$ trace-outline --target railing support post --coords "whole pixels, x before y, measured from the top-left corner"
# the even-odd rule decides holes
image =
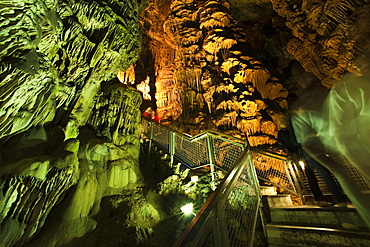
[[[150,161],[150,157],[152,145],[153,142],[154,128],[153,122],[150,122],[149,120],[149,139],[148,154],[148,161]]]
[[[207,133],[206,141],[207,143],[207,153],[209,161],[210,168],[211,172],[212,180],[211,186],[214,191],[216,189],[215,180],[215,161],[214,154],[213,143],[211,137],[209,133]]]
[[[226,224],[226,219],[224,209],[224,205],[218,205],[217,204],[215,217],[216,217],[213,227],[213,243],[215,247],[230,247],[229,243],[228,230]]]
[[[170,160],[170,164],[171,168],[173,167],[175,151],[175,133],[171,131],[170,133],[169,131],[169,146]]]
[[[286,174],[286,176],[291,186],[292,186],[295,193],[298,194],[296,185],[297,184],[293,183],[292,178],[293,175],[291,174],[294,172],[289,172],[288,163],[288,162],[286,159],[284,162],[284,166]]]
[[[303,195],[302,189],[299,182],[297,178],[297,176],[299,176],[298,170],[297,169],[296,164],[295,164],[291,161],[287,161],[289,165],[289,170],[290,170],[295,184],[296,190],[298,194],[301,199],[303,204],[306,204],[306,201]]]

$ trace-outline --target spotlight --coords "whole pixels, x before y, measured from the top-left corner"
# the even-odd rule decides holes
[[[191,214],[195,215],[196,214],[192,212],[193,210],[193,203],[189,203],[181,207],[181,211],[186,215],[190,215]]]
[[[305,163],[301,160],[298,162],[302,169],[303,171],[305,168]]]

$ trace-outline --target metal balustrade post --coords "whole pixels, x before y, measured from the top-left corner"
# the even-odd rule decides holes
[[[300,185],[297,177],[298,173],[297,169],[295,164],[292,165],[292,161],[288,161],[289,167],[289,171],[290,169],[293,179],[293,180],[295,184],[296,190],[298,194],[301,199],[303,204],[306,204],[305,198],[303,196],[302,189]]]
[[[256,171],[253,160],[250,148],[247,145],[245,148],[248,150],[246,164],[250,173],[252,183],[256,193],[257,202],[256,205],[256,209],[254,217],[253,228],[253,234],[250,240],[250,244],[249,247],[253,247],[254,241],[255,231],[257,223],[257,218],[259,214],[262,215],[262,213],[261,209],[263,206],[261,198],[262,198],[261,192],[260,189],[258,177]],[[267,236],[267,232],[263,223],[264,233],[265,231],[265,236]],[[265,220],[262,217],[261,220]]]
[[[216,247],[228,247],[230,246],[229,242],[228,230],[226,224],[226,219],[224,209],[224,205],[217,204],[216,211],[215,218],[216,216],[215,222],[213,226],[213,241],[214,239],[213,246]]]
[[[292,180],[291,173],[290,171],[289,173],[288,164],[287,166],[288,161],[284,161],[284,164],[283,162],[285,170],[287,179],[288,179],[290,185],[293,189],[293,191],[297,194],[298,194],[297,189],[295,185]]]
[[[211,137],[211,136],[208,132],[206,137],[207,149],[207,154],[209,161],[210,168],[211,172],[212,180],[211,186],[214,191],[216,189],[215,180],[215,163],[214,152],[213,143]]]
[[[154,132],[154,127],[153,122],[150,122],[149,120],[149,140],[148,155],[148,161],[150,161],[150,157],[153,140]]]
[[[169,131],[169,146],[170,162],[171,168],[173,167],[175,151],[175,133],[171,131],[170,133]]]

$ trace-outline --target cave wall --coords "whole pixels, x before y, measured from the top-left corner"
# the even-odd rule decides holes
[[[149,5],[140,15],[140,22],[143,34],[143,41],[145,49],[143,49],[140,58],[136,64],[136,74],[141,78],[136,81],[141,81],[145,79],[144,75],[149,76],[151,83],[151,93],[152,97],[151,106],[158,109],[158,116],[162,119],[162,123],[168,122],[176,119],[181,115],[182,111],[180,100],[180,95],[174,90],[175,86],[173,79],[173,75],[175,67],[175,57],[176,47],[172,40],[174,36],[168,35],[164,32],[163,26],[170,11],[170,7],[171,1],[161,0],[150,1]],[[150,105],[145,105],[146,107]]]
[[[85,1],[79,0],[12,0],[0,4],[0,144],[0,236],[7,247],[33,242],[35,246],[44,244],[39,236],[46,221],[54,216],[59,225],[49,235],[48,245],[62,244],[95,228],[97,223],[91,218],[99,211],[101,197],[119,194],[124,190],[134,190],[142,185],[142,177],[137,165],[139,153],[139,130],[141,96],[135,89],[118,81],[116,76],[129,68],[136,73],[127,80],[137,84],[149,77],[153,102],[162,121],[181,131],[195,134],[204,129],[216,129],[237,136],[246,137],[252,146],[275,144],[279,127],[279,119],[287,108],[287,82],[294,82],[286,71],[290,62],[296,59],[306,71],[311,73],[328,89],[347,72],[359,75],[361,64],[359,57],[369,49],[369,4],[367,0],[351,1],[332,1],[232,0],[226,1],[196,0],[154,0],[150,1],[114,0]],[[63,229],[70,229],[63,235]]]
[[[177,120],[172,126],[183,132],[194,134],[206,129],[216,129],[231,134],[247,138],[252,146],[275,143],[279,127],[277,123],[283,112],[287,107],[286,97],[288,93],[277,78],[259,60],[253,46],[246,40],[246,34],[242,29],[240,24],[230,13],[230,4],[226,1],[172,1],[170,5],[159,4],[153,1],[145,14],[140,15],[143,20],[153,19],[150,15],[155,12],[161,13],[148,27],[148,36],[154,44],[151,48],[154,59],[157,87],[157,104],[162,122]]]
[[[369,41],[370,37],[370,25],[368,15],[370,12],[370,6],[368,1],[356,1],[340,0],[318,1],[307,0],[299,1],[289,1],[271,0],[272,6],[277,13],[286,20],[285,25],[292,30],[293,37],[289,41],[287,45],[287,49],[301,64],[305,70],[315,75],[326,88],[331,88],[345,73],[352,73],[358,76],[362,65],[358,58],[370,49]]]
[[[176,120],[172,126],[183,132],[195,134],[205,129],[216,129],[231,134],[247,138],[252,146],[276,143],[276,135],[280,128],[279,120],[288,107],[287,97],[297,98],[310,83],[320,83],[329,89],[347,73],[361,75],[361,57],[369,48],[369,21],[365,14],[369,12],[369,3],[365,1],[250,1],[240,0],[218,1],[158,1],[151,2],[141,16],[147,35],[150,50],[153,55],[153,67],[156,83],[157,106],[163,122]]]
[[[40,232],[45,232],[44,223],[50,218],[55,219],[54,230],[47,239],[48,243],[38,242],[42,246],[51,246],[65,244],[72,238],[81,236],[87,231],[95,228],[96,223],[91,217],[99,211],[101,198],[105,196],[120,194],[124,190],[133,190],[142,184],[141,172],[138,167],[139,145],[139,129],[141,96],[135,89],[120,83],[116,76],[118,71],[124,71],[137,60],[141,49],[141,41],[138,14],[146,3],[129,0],[86,1],[72,0],[54,1],[26,0],[22,1],[12,0],[0,4],[0,59],[0,159],[0,235],[2,246],[19,246],[34,241],[47,240],[37,237]]]

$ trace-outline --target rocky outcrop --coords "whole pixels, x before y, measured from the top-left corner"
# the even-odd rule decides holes
[[[67,0],[62,1],[16,0],[0,4],[0,28],[0,148],[1,175],[0,192],[0,236],[3,246],[20,246],[31,241],[36,241],[38,235],[45,232],[44,225],[47,219],[56,221],[48,229],[50,236],[46,243],[38,239],[38,246],[51,246],[65,244],[72,238],[81,236],[95,227],[96,223],[91,217],[99,211],[101,198],[105,196],[120,194],[124,190],[133,190],[142,185],[142,176],[138,167],[140,106],[141,102],[140,94],[134,89],[119,83],[116,77],[117,71],[124,71],[138,58],[141,47],[140,41],[138,13],[139,7],[137,1],[125,0],[89,1]]]
[[[146,50],[142,52],[139,61],[137,62],[138,74],[149,76],[154,83],[151,87],[152,95],[152,107],[156,106],[158,110],[158,114],[163,123],[177,119],[181,114],[183,110],[180,101],[180,95],[175,89],[175,83],[173,79],[173,75],[175,68],[175,50],[176,48],[173,42],[173,36],[168,35],[164,32],[163,25],[169,13],[171,1],[152,1],[146,10],[141,13],[140,18],[144,39]]]
[[[367,16],[370,10],[369,1],[349,1],[345,0],[341,1],[286,1],[272,0],[271,2],[275,11],[282,17],[286,18],[286,26],[290,28],[294,37],[289,42],[287,46],[288,51],[301,63],[305,70],[314,74],[317,78],[321,80],[323,85],[330,88],[347,72],[353,73],[356,75],[360,75],[360,67],[362,66],[357,59],[370,49],[368,41],[370,37],[369,20]]]
[[[40,230],[53,207],[62,199],[65,194],[78,180],[80,172],[77,151],[79,148],[79,140],[72,140],[67,141],[50,154],[42,151],[35,152],[32,156],[25,153],[38,149],[46,150],[47,140],[38,139],[42,133],[46,133],[44,129],[38,127],[38,131],[32,129],[27,133],[30,137],[21,139],[12,145],[8,145],[2,149],[2,154],[13,152],[17,154],[11,158],[5,156],[3,160],[5,166],[1,170],[2,182],[0,186],[1,192],[1,201],[0,208],[1,216],[0,220],[1,234],[4,246],[22,245],[34,236]],[[31,135],[37,132],[39,135]],[[31,143],[37,142],[37,146]]]
[[[78,123],[74,125],[83,125],[90,112],[83,107],[89,105],[89,101],[99,88],[100,81],[114,78],[117,69],[128,67],[131,63],[137,59],[139,48],[138,38],[139,34],[138,21],[136,17],[137,7],[133,2],[127,1],[120,3],[113,1],[105,3],[87,3],[83,1],[66,1],[58,4],[36,0],[34,1],[10,1],[8,5],[2,7],[1,36],[1,108],[0,137],[10,136],[25,130],[33,126],[51,122],[57,114],[57,120],[68,115]]]
[[[171,5],[171,13],[164,25],[165,31],[173,36],[176,47],[176,68],[172,77],[176,84],[175,92],[181,94],[182,114],[181,123],[197,125],[199,130],[207,125],[206,116],[210,116],[215,128],[231,133],[247,137],[252,146],[275,143],[278,129],[277,120],[281,115],[282,110],[287,108],[286,98],[288,93],[277,78],[273,77],[260,61],[255,58],[253,50],[245,38],[245,34],[229,13],[229,5],[223,1],[173,1]]]
[[[87,125],[92,127],[99,135],[107,137],[114,144],[123,148],[128,143],[135,143],[137,147],[139,144],[139,137],[140,133],[137,125],[141,120],[141,113],[138,107],[142,102],[142,96],[132,87],[127,86],[120,83],[103,83],[100,93],[95,97],[91,115],[87,123]]]

